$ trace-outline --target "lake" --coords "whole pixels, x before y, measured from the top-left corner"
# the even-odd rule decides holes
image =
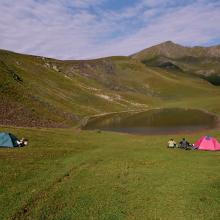
[[[87,123],[81,128],[87,130],[99,130],[119,132],[135,134],[169,134],[184,133],[188,133],[211,129],[216,128],[218,124],[218,118],[213,114],[200,110],[194,109],[172,108],[165,108],[163,109],[153,109],[143,112],[136,113],[132,112],[120,113],[114,114],[110,114],[102,116],[90,118]]]

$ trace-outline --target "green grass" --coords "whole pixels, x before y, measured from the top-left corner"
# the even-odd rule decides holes
[[[170,136],[136,136],[104,132],[99,133],[95,131],[91,132],[85,131],[81,132],[73,129],[31,129],[5,128],[1,127],[1,131],[9,131],[20,137],[27,137],[30,141],[30,145],[24,148],[10,149],[0,149],[0,219],[81,219],[115,219],[186,219],[211,220],[220,218],[220,180],[219,166],[220,152],[186,151],[178,149],[167,149],[166,144]],[[203,133],[195,135],[185,135],[192,143]],[[210,131],[209,133],[220,139],[220,131]],[[175,135],[174,139],[179,140],[182,136]]]
[[[213,101],[213,97],[220,98],[220,91],[219,87],[211,85],[206,81],[199,78],[192,74],[175,71],[169,71],[159,68],[144,65],[138,60],[127,57],[113,57],[87,61],[61,61],[45,58],[18,54],[6,51],[0,50],[0,97],[3,103],[0,107],[0,113],[5,116],[0,120],[0,124],[11,125],[48,127],[71,126],[76,126],[83,117],[110,112],[118,112],[128,110],[134,110],[147,109],[170,105],[178,108],[179,103],[196,106],[199,100],[204,100],[198,105],[205,110],[208,102],[209,103],[208,110],[217,104]],[[217,105],[215,111],[220,114],[220,109]],[[22,81],[16,80],[15,75],[20,77]],[[196,63],[195,67],[199,68]]]
[[[20,137],[27,137],[30,141],[30,146],[19,149],[0,149],[0,219],[87,219],[139,219],[175,219],[194,219],[203,220],[220,219],[220,183],[219,164],[220,152],[183,151],[178,149],[172,150],[165,148],[169,136],[139,136],[93,131],[79,131],[75,129],[49,129],[1,127],[0,131],[9,131]],[[160,68],[144,65],[138,60],[127,57],[116,57],[106,58],[89,61],[61,61],[38,57],[22,55],[6,51],[0,51],[0,97],[1,101],[0,112],[0,124],[27,126],[56,126],[61,125],[76,126],[83,117],[110,112],[121,112],[133,110],[140,111],[145,109],[170,107],[203,109],[220,115],[220,88],[187,72],[194,71],[201,69],[208,70],[216,65],[204,64],[195,60],[179,60],[183,69],[187,67],[189,71],[183,72],[175,70],[169,71]],[[203,133],[195,135],[185,135],[192,143]],[[220,139],[219,131],[208,132]],[[176,141],[183,136],[175,136]],[[23,80],[18,82],[17,75]],[[58,71],[53,68],[54,64]],[[110,96],[111,100],[105,99]]]

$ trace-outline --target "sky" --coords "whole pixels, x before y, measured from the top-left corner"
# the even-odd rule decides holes
[[[0,0],[0,48],[22,53],[51,57],[59,59],[91,59],[101,57],[117,55],[130,55],[136,52],[151,46],[168,40],[180,44],[187,46],[207,46],[220,44],[220,0],[123,0]]]

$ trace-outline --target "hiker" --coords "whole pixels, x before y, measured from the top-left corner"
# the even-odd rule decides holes
[[[16,142],[18,147],[20,147],[21,143],[22,143],[21,140],[17,140]]]
[[[172,139],[171,138],[168,142],[168,148],[175,148],[176,146],[176,142]]]
[[[22,140],[17,140],[18,147],[23,147],[28,145],[28,140],[24,138],[20,139]]]
[[[22,142],[23,146],[27,146],[28,144],[28,139],[23,139],[23,144]]]
[[[187,150],[190,146],[190,143],[188,141],[187,142],[185,138],[181,138],[183,139],[179,142],[179,148],[182,148]]]

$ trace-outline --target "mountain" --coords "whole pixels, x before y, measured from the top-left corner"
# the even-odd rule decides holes
[[[168,58],[177,59],[183,58],[185,57],[204,58],[204,57],[211,58],[220,58],[220,45],[216,46],[208,47],[201,47],[197,46],[193,47],[185,47],[178,44],[174,43],[171,41],[166,41],[166,42],[159,44],[143,50],[131,56],[137,59],[143,60],[146,59],[152,59],[158,56],[163,56]]]
[[[168,41],[158,45],[148,48],[136,54],[132,55],[132,57],[139,60],[146,65],[151,66],[155,66],[163,68],[174,69],[178,69],[184,72],[194,74],[209,81],[211,83],[215,85],[220,85],[220,45],[216,46],[208,47],[185,47],[174,43],[170,41]]]
[[[189,55],[191,49],[169,42],[159,45],[145,50],[132,56],[126,57],[110,57],[92,60],[83,61],[79,60],[74,61],[68,60],[64,61],[43,57],[20,54],[4,50],[0,50],[0,97],[1,101],[0,110],[0,124],[3,125],[41,127],[61,127],[74,126],[78,124],[86,117],[112,112],[131,111],[138,111],[158,107],[172,106],[202,108],[216,113],[220,113],[220,105],[215,104],[220,96],[220,87],[212,85],[206,80],[202,79],[198,76],[196,71],[212,71],[213,68],[219,68],[218,46],[210,51],[210,55],[206,57],[197,55],[193,57]]]

